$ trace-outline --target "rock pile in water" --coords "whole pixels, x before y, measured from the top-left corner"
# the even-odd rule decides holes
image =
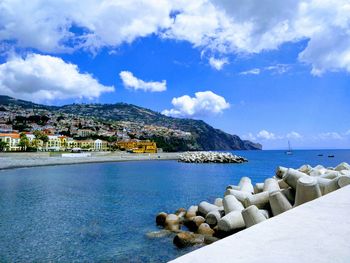
[[[178,160],[179,162],[192,163],[241,163],[249,161],[246,158],[229,153],[223,152],[187,152],[182,154],[181,154]]]
[[[282,167],[277,167],[275,176],[267,179],[262,183],[257,183],[253,185],[250,178],[246,177],[242,177],[238,185],[228,185],[224,194],[223,198],[216,198],[212,204],[204,200],[197,205],[190,206],[187,210],[183,208],[178,209],[174,214],[159,213],[156,218],[157,225],[165,229],[163,231],[153,232],[152,237],[174,235],[173,243],[180,248],[195,245],[209,244],[244,229],[267,220],[271,217],[276,216],[298,206],[322,196],[350,184],[350,165],[346,163],[342,163],[334,168],[326,168],[321,165],[314,167],[308,165],[304,165],[297,169]]]

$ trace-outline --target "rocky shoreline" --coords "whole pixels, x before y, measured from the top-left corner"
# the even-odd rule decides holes
[[[163,230],[147,234],[150,237],[162,237],[174,234],[173,243],[180,248],[196,245],[202,245],[209,244],[278,215],[305,203],[327,194],[350,184],[350,165],[346,163],[342,163],[335,167],[330,167],[326,168],[320,165],[313,167],[309,165],[304,165],[297,169],[282,167],[278,167],[274,176],[267,179],[263,182],[253,185],[250,178],[246,177],[242,177],[238,185],[228,185],[224,194],[223,198],[216,198],[213,203],[203,201],[196,205],[190,206],[187,210],[183,208],[178,209],[175,213],[168,214],[164,212],[159,213],[156,217],[156,224]]]
[[[224,152],[212,152],[208,151],[206,152],[187,152],[180,155],[178,160],[179,162],[190,163],[240,163],[247,162],[249,161],[245,158],[241,156],[234,155],[230,153]]]

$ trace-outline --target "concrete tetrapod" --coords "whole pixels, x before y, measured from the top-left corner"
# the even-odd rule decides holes
[[[340,176],[341,174],[340,172],[331,170],[329,171],[328,169],[325,174],[320,175],[320,177],[330,179],[334,179]]]
[[[202,244],[204,241],[204,236],[202,235],[192,233],[188,232],[183,232],[179,233],[174,237],[173,242],[177,247],[182,248],[195,245],[198,244]]]
[[[298,179],[303,177],[308,176],[307,174],[300,172],[297,170],[289,168],[286,172],[283,177],[283,179],[288,185],[294,189],[296,189]]]
[[[242,216],[246,226],[248,228],[254,225],[264,221],[266,220],[266,218],[259,210],[255,205],[252,205],[242,210]]]
[[[263,193],[265,191],[266,191],[270,193],[275,191],[279,191],[280,189],[278,182],[277,180],[276,182],[276,180],[272,178],[269,178],[264,181]]]
[[[180,221],[178,216],[174,214],[168,214],[165,221],[165,228],[171,231],[178,231],[180,228]]]
[[[248,177],[242,177],[240,180],[238,187],[239,186],[241,191],[250,193],[254,193],[254,188],[251,182],[251,179]]]
[[[207,223],[202,223],[198,228],[197,233],[199,234],[211,236],[214,234],[214,230],[212,229],[211,228]]]
[[[279,178],[283,178],[283,176],[288,169],[288,168],[280,166],[278,166],[276,170],[276,171],[275,175]]]
[[[222,207],[223,205],[223,199],[221,198],[216,198],[214,202],[214,206],[215,205],[219,207]]]
[[[185,208],[179,208],[175,213],[179,218],[183,218],[187,212]]]
[[[312,177],[308,176],[304,176],[306,177],[301,177],[297,182],[296,193],[295,202],[294,206],[297,206],[315,199],[321,196],[322,196],[320,188],[316,179]]]
[[[163,212],[159,213],[156,217],[156,224],[160,226],[165,226],[166,216],[167,218],[167,213]]]
[[[239,200],[242,203],[244,203],[244,200],[248,197],[252,195],[250,193],[237,190],[232,189],[228,189],[226,190],[224,195],[226,196],[227,195],[232,195],[236,197],[238,201]]]
[[[290,187],[289,188],[283,189],[281,191],[282,194],[286,197],[289,202],[293,205],[295,201],[295,190]]]
[[[269,204],[269,192],[265,191],[254,195],[251,195],[246,198],[244,202],[244,206],[247,207],[254,205],[261,209],[267,208]]]
[[[334,168],[334,170],[339,171],[346,170],[350,170],[350,165],[348,163],[344,162],[341,163]]]
[[[235,196],[231,195],[224,196],[223,203],[225,214],[227,214],[231,212],[236,210],[240,211],[244,209],[244,208],[241,202],[238,201]]]
[[[196,216],[190,219],[185,220],[184,223],[190,231],[196,231],[201,224],[205,222],[205,218],[204,218],[201,216]]]
[[[350,184],[350,177],[348,176],[340,176],[338,180],[338,184],[341,188],[346,186]]]
[[[285,189],[290,187],[283,179],[279,179],[278,182],[278,186],[279,184],[280,189]]]
[[[188,219],[192,218],[196,216],[198,210],[198,206],[190,206],[186,213],[185,217]]]
[[[241,186],[232,185],[228,185],[226,188],[226,190],[229,189],[237,190],[241,190],[240,187]]]
[[[264,187],[264,183],[256,183],[254,187],[254,194],[256,194],[262,192]]]
[[[321,177],[317,177],[317,181],[319,185],[322,195],[324,195],[328,193],[338,189],[340,188],[338,184],[338,178],[333,179],[333,180]]]
[[[205,201],[202,201],[198,206],[198,212],[205,217],[209,212],[219,210],[219,207],[213,204],[209,203]]]
[[[218,228],[220,231],[229,232],[239,229],[241,229],[245,227],[245,224],[242,216],[241,211],[232,211],[220,219],[218,223]]]
[[[312,169],[312,167],[310,165],[306,164],[304,165],[303,165],[298,169],[299,171],[304,173],[309,174],[309,173]]]
[[[220,220],[222,216],[219,210],[215,211],[212,211],[208,213],[206,217],[206,221],[209,225],[213,226],[217,225],[218,221]]]
[[[289,202],[287,198],[279,191],[275,191],[275,192],[270,193],[269,198],[270,205],[272,212],[273,216],[279,215],[280,214],[292,208],[292,206]]]
[[[340,172],[342,176],[343,175],[350,177],[350,170],[343,170]]]
[[[269,219],[270,217],[269,211],[265,209],[259,209],[260,213],[262,213],[266,219]]]

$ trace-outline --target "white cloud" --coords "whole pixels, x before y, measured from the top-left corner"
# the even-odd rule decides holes
[[[255,68],[253,69],[241,72],[240,71],[240,75],[259,75],[261,71],[259,68]]]
[[[277,139],[276,135],[273,133],[266,130],[261,130],[259,133],[258,131],[257,138],[268,140],[273,140]]]
[[[121,71],[119,75],[122,80],[123,84],[125,87],[130,89],[147,91],[152,92],[161,92],[166,90],[166,79],[161,82],[153,82],[155,81],[146,82],[142,80],[135,77],[132,72],[126,71]]]
[[[286,64],[275,64],[277,65],[273,65],[265,67],[264,69],[270,71],[274,74],[283,74],[289,71],[291,67],[290,65]]]
[[[196,92],[195,97],[191,97],[187,95],[172,99],[172,103],[174,107],[173,109],[163,111],[162,114],[169,116],[178,117],[191,117],[211,115],[219,114],[223,112],[223,110],[228,109],[230,105],[225,99],[225,98],[216,94],[211,91],[206,91],[202,92]]]
[[[0,93],[18,98],[27,99],[38,102],[43,101],[58,100],[74,98],[86,98],[91,99],[99,97],[104,92],[110,92],[114,91],[114,86],[105,86],[101,84],[89,74],[79,72],[79,68],[73,64],[67,63],[60,58],[46,55],[30,54],[23,58],[16,56],[9,59],[6,63],[0,64]]]
[[[160,0],[161,1],[153,0],[146,1],[134,0],[125,1],[109,0],[90,0],[86,1],[52,0],[48,1],[44,0],[29,1],[23,0],[4,0],[1,2],[0,15],[0,40],[15,40],[20,47],[30,47],[45,51],[54,52],[69,51],[72,45],[76,48],[80,47],[92,49],[103,47],[117,46],[124,42],[129,43],[139,37],[144,37],[157,32],[161,28],[166,28],[170,26],[172,21],[169,15],[173,6],[170,1]]]
[[[312,65],[312,74],[320,75],[327,71],[333,71],[344,70],[350,72],[350,5],[349,0],[287,0],[283,1],[267,0],[186,0],[132,0],[128,1],[106,0],[73,1],[65,0],[53,0],[49,1],[41,0],[32,1],[20,0],[2,0],[0,10],[0,41],[13,41],[18,47],[33,48],[46,52],[69,52],[77,48],[98,49],[104,47],[115,47],[123,43],[130,43],[140,37],[145,37],[152,34],[165,38],[188,41],[195,47],[207,51],[211,54],[255,54],[263,51],[277,49],[284,43],[308,40],[307,46],[299,55],[299,61]]]
[[[322,140],[327,140],[331,139],[336,140],[340,140],[344,139],[342,135],[341,135],[337,132],[324,132],[326,133],[322,133],[318,134],[318,138]]]
[[[301,139],[302,137],[302,135],[297,132],[293,131],[292,131],[286,135],[286,138],[291,139]]]
[[[283,74],[289,71],[291,67],[290,65],[286,64],[277,64],[275,65],[268,66],[261,68],[255,68],[245,71],[238,73],[241,75],[257,75],[263,72],[269,71],[270,72],[273,74]]]
[[[303,138],[303,136],[299,133],[295,131],[292,131],[284,135],[278,135],[272,132],[266,130],[262,130],[255,135],[254,135],[251,133],[248,134],[250,138],[257,138],[265,140],[283,140],[288,139],[299,140]]]
[[[219,71],[220,70],[222,69],[225,64],[228,64],[228,60],[229,59],[225,58],[218,59],[214,57],[210,57],[209,62],[210,66]]]

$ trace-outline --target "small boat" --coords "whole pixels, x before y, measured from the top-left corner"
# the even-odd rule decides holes
[[[290,155],[294,154],[293,153],[290,146],[290,142],[288,140],[288,149],[285,153],[285,154]]]
[[[316,156],[323,156],[323,154],[319,154]]]
[[[328,158],[334,158],[334,155],[328,155]]]

